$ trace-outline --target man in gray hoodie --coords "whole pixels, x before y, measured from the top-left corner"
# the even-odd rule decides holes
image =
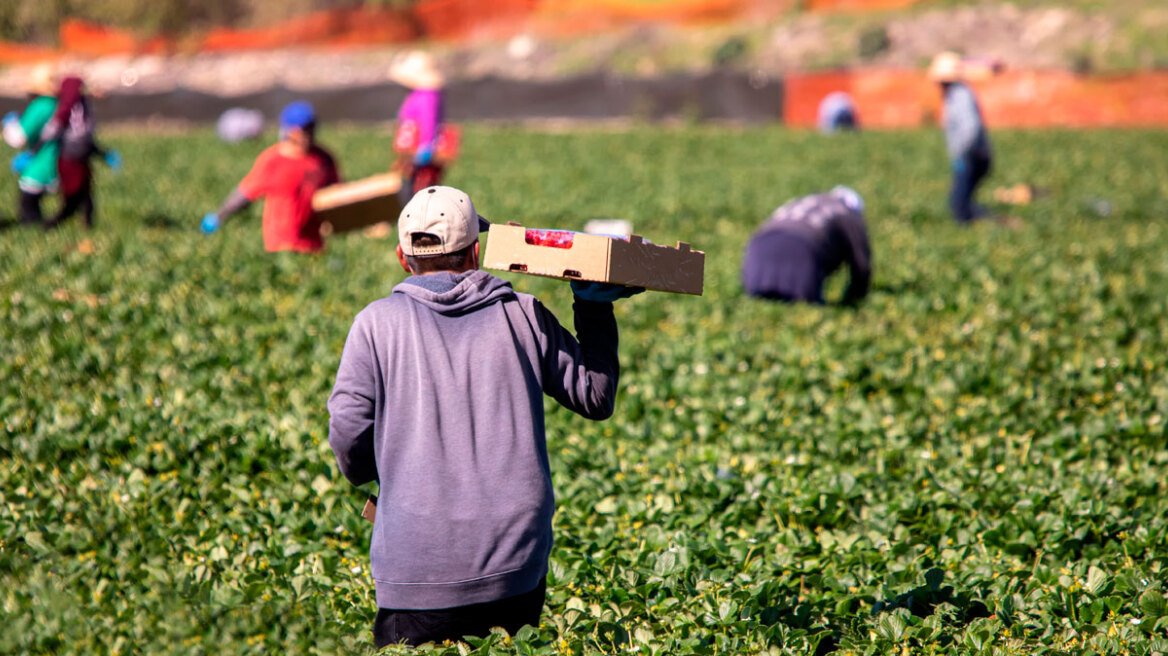
[[[946,142],[953,173],[953,183],[949,198],[949,205],[954,217],[959,223],[966,224],[982,214],[972,201],[977,188],[991,170],[991,151],[988,136],[977,100],[972,90],[964,83],[966,63],[955,53],[947,52],[936,55],[929,69],[929,77],[941,86],[943,98],[943,114]]]
[[[611,301],[637,291],[623,287],[587,288],[573,285],[576,338],[534,297],[515,292],[509,283],[480,270],[478,233],[486,227],[467,194],[447,186],[423,189],[403,208],[399,221],[398,261],[412,275],[358,314],[347,338],[331,398],[329,442],[342,472],[355,486],[377,480],[380,487],[370,552],[378,608],[373,637],[378,647],[401,642],[413,644],[487,634],[496,625],[514,633],[523,625],[539,625],[552,540],[553,493],[545,436],[543,393],[588,419],[603,420],[613,413],[619,373],[617,326]]]

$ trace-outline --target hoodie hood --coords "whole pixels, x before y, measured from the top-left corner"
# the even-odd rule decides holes
[[[437,273],[420,276],[411,276],[393,288],[392,294],[403,294],[441,314],[448,315],[458,315],[473,311],[500,300],[513,297],[515,293],[510,283],[481,270],[473,270],[457,274],[451,273]]]

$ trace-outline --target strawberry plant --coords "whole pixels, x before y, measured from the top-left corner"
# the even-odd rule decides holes
[[[469,192],[484,217],[576,231],[591,217],[621,217],[657,244],[683,240],[708,253],[704,297],[646,293],[618,305],[623,376],[615,417],[594,424],[547,403],[549,447],[558,502],[547,605],[540,627],[420,650],[430,654],[806,654],[1151,654],[1168,652],[1168,451],[1168,306],[1168,226],[1168,134],[1153,131],[997,133],[994,185],[1028,182],[1051,192],[1014,211],[1021,223],[1013,229],[989,222],[962,230],[947,217],[943,144],[934,131],[866,133],[840,140],[773,128],[701,127],[543,133],[508,127],[471,127],[448,182]],[[127,160],[121,176],[99,176],[97,230],[0,231],[0,653],[370,653],[374,603],[368,565],[369,527],[358,514],[365,497],[340,477],[328,447],[326,400],[352,317],[402,279],[391,240],[334,237],[321,257],[263,253],[254,209],[209,238],[196,227],[246,171],[262,144],[223,145],[208,133],[154,134],[125,131],[105,135]],[[780,203],[842,182],[865,195],[875,255],[874,291],[859,309],[779,305],[745,299],[737,282],[742,251],[751,231]],[[349,178],[375,173],[391,160],[391,134],[325,125],[322,134]],[[570,326],[570,293],[565,283],[513,274],[517,289],[537,294]],[[0,184],[15,197],[15,180],[4,172]]]

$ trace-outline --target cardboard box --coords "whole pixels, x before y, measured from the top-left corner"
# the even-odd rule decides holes
[[[527,229],[517,223],[491,224],[482,268],[565,279],[574,279],[644,287],[652,290],[702,295],[705,253],[690,249],[689,243],[679,242],[675,248],[653,244],[634,234],[627,239],[565,231]]]
[[[397,195],[402,183],[401,176],[395,172],[373,176],[356,181],[328,186],[316,192],[312,198],[313,209],[322,222],[322,233],[328,234],[352,231],[385,221],[396,221],[401,211],[402,207]]]

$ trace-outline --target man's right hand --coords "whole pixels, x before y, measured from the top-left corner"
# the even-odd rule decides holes
[[[205,215],[202,220],[200,226],[201,229],[204,234],[211,234],[217,231],[221,224],[221,220],[218,214],[214,212],[212,212]]]

